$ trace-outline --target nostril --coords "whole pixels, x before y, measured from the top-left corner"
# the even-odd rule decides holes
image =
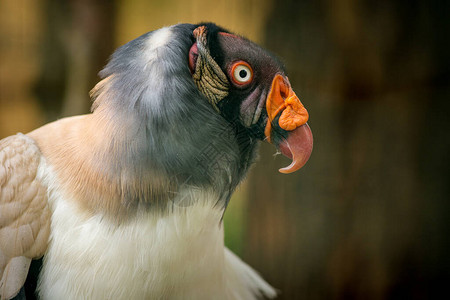
[[[280,94],[283,99],[286,99],[289,95],[289,90],[287,86],[287,85],[284,84],[284,83],[280,85]]]

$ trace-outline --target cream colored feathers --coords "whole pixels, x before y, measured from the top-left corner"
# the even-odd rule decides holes
[[[46,252],[50,228],[50,212],[47,202],[47,191],[45,186],[36,178],[39,166],[43,160],[40,152],[32,138],[19,134],[0,141],[0,264],[0,299],[8,299],[17,294],[25,281],[31,259],[41,257]]]

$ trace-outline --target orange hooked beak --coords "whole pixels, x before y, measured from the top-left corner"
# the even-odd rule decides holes
[[[288,79],[278,73],[273,79],[270,92],[266,100],[266,108],[268,115],[268,121],[265,128],[265,135],[269,142],[273,142],[272,136],[277,126],[288,132],[288,136],[281,141],[277,146],[284,155],[293,160],[289,166],[278,170],[282,173],[291,173],[296,171],[302,167],[307,161],[311,154],[313,146],[313,138],[312,133],[307,123],[309,116],[307,111],[290,86]],[[275,124],[274,121],[279,114],[278,124]]]

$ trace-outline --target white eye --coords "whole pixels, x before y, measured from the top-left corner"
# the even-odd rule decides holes
[[[233,82],[239,85],[244,85],[252,81],[253,77],[253,72],[249,64],[243,61],[240,61],[235,63],[232,67],[232,76]]]

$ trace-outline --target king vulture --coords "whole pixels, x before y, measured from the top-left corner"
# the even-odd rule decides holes
[[[276,291],[252,269],[224,246],[223,215],[232,194],[255,160],[259,141],[266,140],[293,161],[288,167],[279,170],[283,173],[295,172],[306,163],[312,150],[312,133],[307,124],[308,113],[292,89],[284,68],[276,57],[256,44],[211,23],[180,24],[149,32],[117,49],[104,69],[100,72],[101,80],[91,91],[92,113],[62,119],[39,128],[29,133],[10,136],[0,141],[0,299],[24,296],[24,284],[32,260],[43,257],[36,292],[40,299],[251,299],[276,297]]]

